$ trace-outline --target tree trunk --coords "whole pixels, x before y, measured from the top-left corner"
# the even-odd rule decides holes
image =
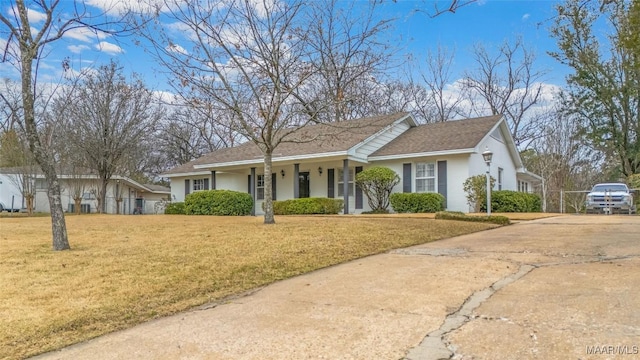
[[[26,203],[26,207],[28,216],[31,216],[33,213],[33,206],[34,198],[32,194],[27,194],[27,196],[25,196]]]
[[[51,215],[53,238],[53,250],[57,251],[70,249],[70,246],[68,242],[68,238],[64,213],[61,200],[59,183],[55,173],[51,175],[46,175],[49,189],[48,194]]]
[[[25,129],[30,149],[36,161],[40,166],[45,176],[48,186],[48,194],[52,227],[53,247],[54,251],[66,250],[70,249],[66,227],[65,219],[61,201],[60,188],[53,160],[49,152],[44,149],[40,140],[35,119],[35,105],[34,93],[32,87],[32,64],[37,55],[36,49],[29,48],[26,44],[20,41],[20,49],[22,56],[22,63],[21,84]],[[29,21],[23,21],[25,24]]]
[[[81,213],[81,207],[82,197],[75,197],[74,200],[74,206],[75,214],[78,215]]]
[[[267,150],[264,155],[264,217],[264,224],[275,224],[273,205],[272,190],[272,154],[270,150]]]
[[[106,213],[106,199],[108,180],[103,178],[101,182],[101,187],[99,191],[98,197],[98,201],[99,205],[98,208],[98,212],[102,214]]]

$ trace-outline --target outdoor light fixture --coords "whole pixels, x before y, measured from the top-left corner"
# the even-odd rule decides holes
[[[281,175],[284,179],[285,175],[285,172],[283,168],[280,172]]]
[[[490,175],[490,166],[492,158],[493,153],[486,147],[484,152],[482,154],[484,160],[487,166],[486,177],[486,191],[487,195],[486,200],[487,216],[491,216],[491,198]]]
[[[322,167],[318,167],[318,171],[319,175],[322,175],[323,171],[323,168]]]

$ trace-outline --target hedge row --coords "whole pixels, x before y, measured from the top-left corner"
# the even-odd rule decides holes
[[[165,208],[165,214],[180,215],[184,215],[185,213],[185,203],[183,202],[172,202],[174,203],[169,203]]]
[[[435,214],[435,219],[450,220],[466,221],[471,222],[487,222],[496,224],[501,225],[508,225],[511,223],[508,217],[502,216],[470,216],[460,212],[450,212],[442,211]]]
[[[396,213],[433,213],[444,210],[444,206],[445,200],[444,196],[438,193],[394,193],[390,195],[390,202],[393,209]]]
[[[185,199],[185,214],[190,215],[218,215],[227,216],[229,215],[242,216],[250,214],[253,206],[253,200],[250,194],[241,192],[226,190],[207,190],[192,193],[187,195]]]
[[[310,197],[312,198],[303,198],[280,201],[273,201],[274,215],[292,215],[315,214],[337,214],[343,210],[344,203],[342,199],[318,198]]]
[[[539,195],[509,190],[501,190],[499,191],[493,191],[491,195],[491,207],[493,212],[541,212],[542,210],[541,200]],[[482,211],[486,211],[486,200],[484,200],[481,212]]]

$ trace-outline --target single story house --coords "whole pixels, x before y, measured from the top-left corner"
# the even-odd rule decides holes
[[[151,184],[142,184],[125,176],[114,175],[107,186],[106,205],[106,213],[117,214],[130,214],[163,212],[165,210],[157,208],[170,200],[170,188]],[[6,210],[12,207],[16,210],[24,210],[26,206],[20,184],[23,177],[31,178],[35,194],[33,211],[38,212],[50,212],[49,201],[47,194],[48,185],[41,171],[29,171],[23,168],[0,168],[0,202]],[[81,174],[68,175],[72,172],[61,171],[58,175],[61,191],[61,200],[65,211],[71,213],[75,212],[74,194],[78,193],[82,195],[81,208],[81,213],[96,213],[98,205],[96,195],[99,188],[99,180],[97,175],[87,170],[83,170]]]
[[[311,125],[300,129],[291,142],[283,142],[274,151],[272,164],[273,196],[276,200],[310,197],[342,198],[345,202],[343,213],[357,213],[370,210],[361,190],[354,183],[354,175],[368,167],[383,166],[394,170],[402,179],[393,192],[438,192],[445,196],[447,210],[469,212],[470,208],[463,187],[465,180],[472,176],[486,173],[487,167],[482,154],[488,148],[494,153],[490,168],[491,174],[496,180],[495,190],[516,190],[530,192],[541,178],[525,169],[504,117],[499,115],[421,125],[417,124],[408,112],[328,124]],[[186,195],[192,192],[210,189],[226,189],[251,193],[254,198],[254,214],[261,214],[264,195],[264,169],[262,153],[254,143],[248,142],[235,147],[219,149],[192,161],[174,168],[164,174],[171,182],[171,196],[173,201],[184,201]]]

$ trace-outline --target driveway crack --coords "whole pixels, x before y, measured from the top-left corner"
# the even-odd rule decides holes
[[[426,335],[419,345],[409,350],[404,360],[434,360],[449,359],[455,354],[447,346],[443,338],[449,333],[461,327],[472,318],[473,311],[492,296],[496,292],[508,285],[518,280],[536,268],[536,266],[526,264],[521,266],[517,272],[502,278],[495,282],[491,286],[475,292],[467,298],[460,308],[446,317],[444,321],[438,329]]]

